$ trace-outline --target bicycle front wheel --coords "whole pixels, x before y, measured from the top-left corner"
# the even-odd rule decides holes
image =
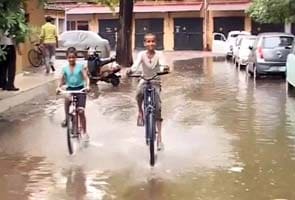
[[[41,66],[42,62],[42,54],[41,52],[34,49],[30,49],[32,50],[29,50],[28,55],[28,59],[30,63],[33,67],[37,67]]]
[[[150,161],[150,165],[153,166],[154,166],[155,162],[155,148],[156,132],[155,121],[154,117],[152,113],[149,113],[147,116],[146,127],[147,125],[146,129],[149,143]]]
[[[69,154],[72,155],[74,152],[74,147],[73,145],[72,138],[74,134],[73,123],[73,119],[71,118],[74,118],[70,115],[69,114],[67,121],[67,142]]]

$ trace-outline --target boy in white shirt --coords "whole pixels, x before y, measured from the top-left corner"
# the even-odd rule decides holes
[[[161,71],[161,67],[166,66],[163,56],[160,52],[155,50],[156,48],[156,37],[153,33],[149,33],[144,36],[144,45],[146,49],[138,54],[136,59],[134,63],[131,68],[127,70],[127,74],[129,74],[142,70],[142,76],[147,79],[151,78]],[[162,127],[162,122],[163,120],[161,114],[161,101],[160,97],[161,83],[160,77],[156,77],[155,79],[151,81],[153,85],[156,89],[155,100],[156,108],[155,115],[157,130],[158,132],[157,143],[158,151],[164,148],[162,141],[162,135],[161,131]],[[145,81],[142,78],[138,85],[137,90],[136,98],[138,106],[138,111],[137,126],[144,126],[144,117],[142,105],[143,104],[144,86]]]

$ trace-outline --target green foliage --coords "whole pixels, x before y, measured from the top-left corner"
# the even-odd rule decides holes
[[[295,0],[253,0],[251,5],[247,12],[254,20],[260,23],[283,23],[286,21],[290,22],[294,22],[295,20]]]
[[[17,44],[25,41],[27,33],[28,33],[28,27],[25,21],[25,13],[24,9],[25,5],[25,0],[2,0],[0,4],[0,33],[5,34],[14,39]],[[5,58],[4,53],[5,53],[1,48],[0,53],[0,59],[4,59]]]

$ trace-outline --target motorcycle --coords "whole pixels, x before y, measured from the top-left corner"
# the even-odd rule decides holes
[[[115,61],[117,59],[114,57],[104,58],[100,58],[98,52],[94,51],[89,54],[87,60],[87,64],[90,81],[91,84],[95,84],[99,81],[103,81],[109,83],[110,83],[115,87],[119,85],[120,83],[120,77],[121,77],[118,73],[121,69],[122,68],[118,65],[114,66],[116,67],[106,66],[106,65]]]

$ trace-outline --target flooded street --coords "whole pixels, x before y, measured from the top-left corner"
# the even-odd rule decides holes
[[[52,95],[48,100],[43,97],[7,112],[0,117],[0,200],[110,200],[114,199],[123,200],[247,200],[291,200],[295,199],[294,185],[295,178],[295,96],[287,93],[285,79],[278,77],[263,78],[255,81],[246,75],[245,71],[236,69],[230,62],[209,59],[175,61],[171,74],[163,77],[162,103],[164,120],[163,125],[163,138],[165,145],[165,150],[159,153],[155,168],[150,168],[148,149],[145,144],[144,129],[136,126],[136,110],[135,91],[137,79],[122,79],[122,83],[118,88],[114,88],[109,84],[99,83],[100,93],[99,98],[88,98],[86,114],[91,141],[89,146],[81,148],[76,155],[69,157],[66,142],[66,129],[61,128],[60,124],[63,119],[63,101],[54,97],[54,86],[52,86]]]

